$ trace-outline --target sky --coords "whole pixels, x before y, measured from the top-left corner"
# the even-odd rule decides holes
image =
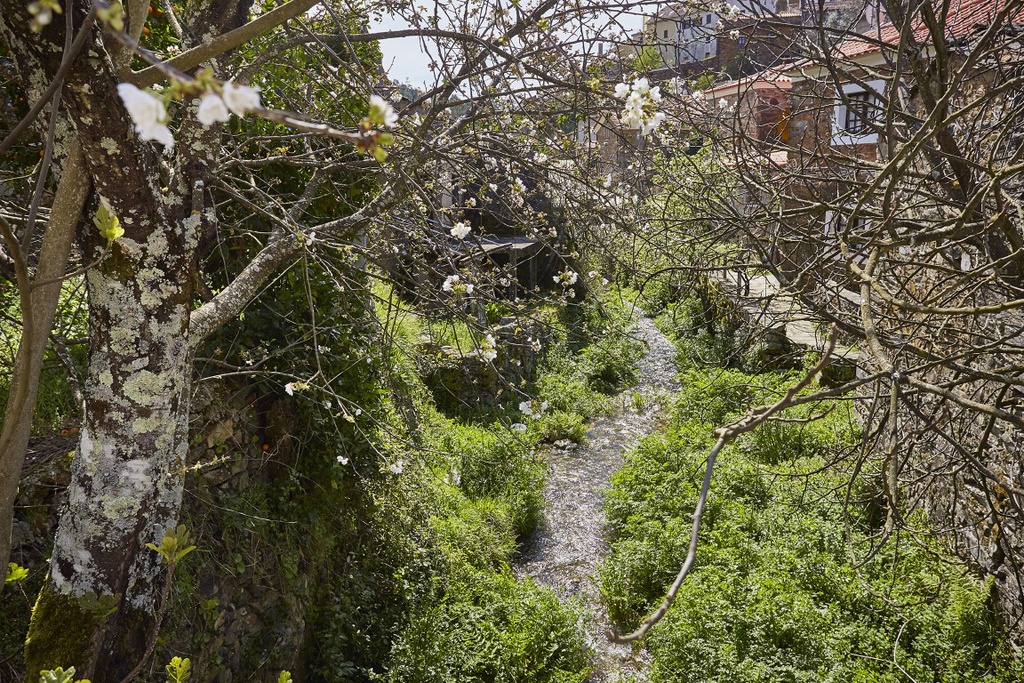
[[[408,38],[391,39],[379,41],[383,54],[383,67],[392,80],[409,83],[414,86],[422,88],[425,84],[433,81],[433,74],[428,67],[431,59],[423,52],[418,38]],[[372,32],[403,29],[410,28],[404,20],[383,14],[381,21],[370,27]]]
[[[383,55],[383,67],[392,80],[409,84],[421,88],[426,84],[433,83],[434,75],[428,66],[433,59],[423,52],[420,40],[414,37],[406,38],[381,40],[380,45]],[[376,32],[410,28],[404,20],[384,14],[380,20],[371,24],[371,32]],[[642,22],[639,16],[633,16],[624,24],[635,24],[627,27],[630,31],[639,30]],[[653,11],[654,5],[640,6],[637,10],[646,13]]]

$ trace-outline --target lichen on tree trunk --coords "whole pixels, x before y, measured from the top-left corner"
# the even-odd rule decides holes
[[[191,218],[169,228],[146,229],[143,219],[136,219],[132,238],[127,235],[113,245],[111,256],[86,276],[91,315],[89,372],[85,388],[86,413],[65,508],[61,516],[42,605],[58,604],[65,610],[71,600],[96,607],[116,603],[116,609],[98,623],[97,635],[75,625],[81,640],[76,646],[92,650],[89,659],[79,671],[101,680],[119,681],[138,661],[153,630],[164,568],[157,553],[145,547],[147,543],[159,544],[165,532],[176,525],[180,509],[187,444],[191,361],[188,343],[189,294],[186,263],[190,253]],[[48,668],[70,664],[51,658],[65,655],[69,636],[52,627],[53,611],[45,609],[33,615],[32,663]]]

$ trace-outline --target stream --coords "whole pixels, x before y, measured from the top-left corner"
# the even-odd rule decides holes
[[[561,598],[576,598],[588,611],[586,629],[588,645],[594,650],[593,670],[588,680],[597,683],[645,679],[646,653],[640,648],[635,654],[630,646],[610,643],[604,635],[611,626],[600,600],[597,568],[606,551],[603,491],[608,487],[611,476],[622,466],[624,452],[653,430],[660,407],[659,401],[664,394],[678,389],[674,367],[675,347],[648,317],[638,317],[632,335],[647,345],[647,352],[639,362],[640,384],[618,395],[620,409],[616,414],[598,419],[589,428],[584,443],[563,448],[552,448],[547,458],[549,470],[545,493],[546,503],[543,522],[531,538],[516,571],[554,589]]]

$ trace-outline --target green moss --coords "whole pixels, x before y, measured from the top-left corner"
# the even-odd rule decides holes
[[[47,580],[38,596],[25,645],[26,671],[31,679],[33,674],[42,670],[73,666],[79,671],[85,671],[89,662],[92,636],[103,619],[83,609],[75,598],[55,593]]]

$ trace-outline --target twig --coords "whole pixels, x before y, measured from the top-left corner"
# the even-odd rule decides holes
[[[740,420],[716,431],[718,438],[708,458],[701,490],[697,505],[693,514],[693,522],[688,553],[682,567],[657,610],[645,619],[637,630],[629,634],[621,636],[611,630],[606,634],[610,641],[618,643],[628,643],[642,639],[650,629],[664,617],[693,565],[697,550],[700,526],[710,487],[715,461],[724,446],[741,434],[751,431],[777,413],[790,406],[797,394],[809,385],[818,374],[828,365],[835,349],[839,329],[833,325],[829,338],[828,344],[820,361],[808,371],[801,381],[791,387],[779,401],[771,405],[752,410]]]

